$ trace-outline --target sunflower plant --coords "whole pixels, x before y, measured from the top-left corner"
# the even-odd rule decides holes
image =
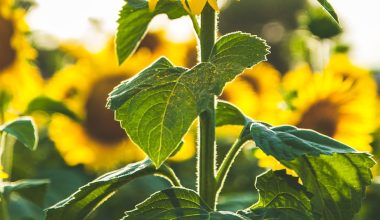
[[[103,175],[82,187],[72,195],[47,209],[47,219],[84,219],[115,193],[118,189],[136,178],[148,175],[152,175],[166,179],[173,187],[158,191],[136,206],[134,210],[126,211],[122,219],[321,219],[342,220],[351,219],[360,208],[365,192],[366,186],[370,184],[372,176],[370,168],[375,164],[370,155],[356,150],[327,136],[311,130],[298,128],[290,125],[274,126],[250,118],[232,104],[218,99],[227,83],[234,80],[243,71],[265,60],[269,52],[269,48],[263,39],[251,34],[239,32],[230,33],[216,39],[218,5],[216,0],[127,0],[120,13],[119,24],[116,41],[119,64],[123,63],[136,49],[146,33],[149,23],[156,15],[165,14],[171,19],[187,16],[191,18],[196,33],[198,37],[200,60],[192,69],[176,66],[164,56],[160,58],[133,77],[120,83],[108,96],[107,107],[115,112],[115,117],[130,138],[148,156],[145,160],[131,164]],[[244,144],[251,141],[266,154],[273,157],[287,168],[293,170],[297,177],[288,175],[284,170],[274,171],[270,170],[258,176],[255,185],[259,193],[259,200],[245,209],[232,212],[217,209],[218,198],[231,167]],[[183,139],[193,123],[198,118],[197,190],[185,188],[175,173],[165,161],[176,152],[183,146]],[[218,166],[216,160],[217,149],[215,134],[216,127],[239,124],[242,128],[239,136]],[[331,5],[325,0],[318,0],[337,22],[337,17]]]

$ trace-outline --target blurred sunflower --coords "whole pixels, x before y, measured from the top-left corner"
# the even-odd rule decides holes
[[[13,1],[8,0],[0,2],[0,52],[0,88],[2,94],[8,94],[12,99],[8,106],[11,113],[7,112],[6,117],[13,117],[23,111],[30,100],[41,92],[42,85],[43,81],[36,67],[32,65],[30,61],[34,59],[36,55],[35,50],[30,45],[25,35],[29,31],[24,19],[25,11],[21,9],[17,9],[13,8]]]
[[[76,63],[56,73],[47,83],[46,92],[51,98],[62,101],[82,118],[83,122],[79,123],[61,115],[54,115],[50,124],[49,134],[67,163],[71,165],[83,164],[89,169],[96,171],[108,170],[120,165],[143,159],[145,155],[128,137],[125,132],[115,120],[113,112],[105,108],[106,100],[109,92],[122,81],[131,77],[151,63],[160,56],[167,56],[179,64],[185,64],[187,60],[176,60],[173,52],[164,50],[166,42],[161,42],[162,33],[148,34],[140,46],[135,55],[122,65],[118,67],[112,41],[99,53],[93,54],[82,49],[76,54],[80,56]],[[185,138],[185,144],[181,149],[171,160],[185,160],[191,158],[195,152],[194,132],[190,132]],[[188,45],[182,45],[185,51]],[[69,135],[63,135],[69,131]],[[176,47],[177,51],[182,48]],[[76,51],[71,51],[74,55]]]
[[[292,101],[295,110],[289,113],[287,123],[302,128],[312,129],[338,140],[361,151],[367,152],[371,152],[372,133],[376,127],[374,123],[376,116],[376,85],[369,72],[365,70],[348,63],[341,62],[342,57],[333,57],[330,63],[323,73],[317,73],[313,74],[309,68],[305,67],[300,68],[285,75],[283,81],[283,87],[287,90],[294,90],[297,95]],[[274,169],[279,169],[284,168],[272,157],[268,157],[261,151],[256,151],[256,156],[260,159],[259,165],[263,167],[270,167]]]
[[[3,166],[0,165],[0,182],[4,179],[8,178],[9,177],[8,174],[3,171]]]
[[[280,122],[277,114],[280,110],[279,106],[282,100],[282,97],[280,91],[280,74],[273,66],[268,63],[260,63],[254,67],[246,70],[232,82],[226,85],[220,98],[234,104],[241,109],[243,113],[256,120],[265,121],[269,123],[276,124]],[[225,126],[217,129],[217,135],[222,138],[226,139],[230,136],[236,137],[240,131],[242,127],[232,126]]]

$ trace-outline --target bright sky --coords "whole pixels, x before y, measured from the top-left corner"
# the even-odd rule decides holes
[[[99,41],[106,39],[106,36],[94,33],[97,33],[92,21],[96,20],[101,22],[101,32],[105,32],[112,33],[116,28],[116,21],[118,16],[118,12],[124,3],[124,0],[112,0],[108,1],[102,0],[36,0],[39,6],[34,9],[28,16],[28,21],[32,30],[52,35],[60,39],[83,39],[89,47],[95,47],[99,45]],[[344,38],[346,42],[351,44],[353,48],[352,57],[356,63],[372,68],[376,68],[380,69],[380,25],[377,24],[380,19],[378,11],[380,7],[380,1],[374,0],[362,0],[358,1],[350,0],[329,0],[335,8],[346,31]],[[175,35],[180,39],[190,33],[191,23],[186,19],[172,23],[166,25],[170,28],[171,35]],[[162,18],[155,22],[162,22]]]

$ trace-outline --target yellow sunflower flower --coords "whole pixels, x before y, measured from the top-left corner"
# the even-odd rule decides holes
[[[217,1],[218,0],[181,0],[181,2],[186,11],[187,11],[192,14],[199,15],[202,11],[206,4],[208,2],[213,9],[218,12],[219,11],[219,7]],[[159,0],[148,0],[149,8],[152,12],[154,10]]]
[[[143,42],[136,54],[136,56],[132,56],[124,65],[118,66],[116,57],[114,51],[113,44],[108,44],[105,49],[96,54],[87,53],[80,52],[81,56],[75,64],[67,67],[55,74],[49,81],[46,87],[46,94],[54,99],[63,101],[68,107],[79,115],[83,119],[83,123],[79,123],[61,115],[54,115],[50,124],[49,133],[51,138],[55,143],[57,148],[65,160],[70,165],[84,164],[89,169],[96,171],[103,171],[108,170],[120,165],[140,160],[144,158],[145,154],[129,139],[124,130],[121,129],[119,123],[114,120],[114,112],[105,108],[106,99],[110,91],[123,80],[131,77],[159,57],[156,52],[162,53],[161,48],[166,47],[161,45],[161,41],[156,42],[150,39],[148,42]],[[185,144],[177,154],[170,159],[175,161],[184,160],[191,158],[195,152],[194,132],[190,132],[185,138]],[[185,62],[177,59],[176,63]]]
[[[371,77],[368,71],[362,69],[351,64],[346,66],[340,67],[336,65],[334,57],[330,64],[323,73],[317,73],[313,74],[307,67],[304,67],[286,74],[283,81],[284,88],[296,91],[298,95],[292,103],[296,109],[289,114],[287,123],[303,128],[312,129],[336,139],[360,151],[371,152],[372,133],[376,127],[374,122],[376,115],[376,92],[377,90],[375,82]],[[263,167],[269,167],[275,169],[282,169],[283,167],[272,157],[266,156],[262,151],[258,150],[255,155],[259,158],[259,165]]]
[[[8,94],[12,97],[12,101],[9,106],[12,113],[8,115],[16,115],[21,113],[25,108],[30,100],[38,94],[40,93],[43,81],[36,67],[34,67],[29,61],[35,59],[36,53],[27,40],[25,35],[28,31],[28,27],[24,19],[25,11],[21,9],[12,9],[12,1],[5,1],[0,3],[0,84],[0,88],[3,92]]]
[[[280,122],[279,115],[278,113],[280,110],[279,106],[282,100],[280,92],[280,74],[273,66],[268,63],[261,63],[252,68],[247,70],[233,81],[226,86],[220,98],[232,103],[241,109],[243,113],[256,120],[265,121],[269,123],[276,124]],[[241,127],[233,126],[224,126],[217,129],[217,135],[224,139],[237,136],[241,129]]]

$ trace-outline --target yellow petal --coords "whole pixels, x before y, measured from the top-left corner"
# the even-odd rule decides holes
[[[199,15],[202,11],[206,4],[207,0],[187,0],[188,3],[190,7],[191,11],[192,14]]]
[[[219,8],[217,2],[217,0],[208,0],[208,2],[215,11],[219,12]]]
[[[150,11],[154,11],[155,8],[159,0],[148,0],[148,3]]]

